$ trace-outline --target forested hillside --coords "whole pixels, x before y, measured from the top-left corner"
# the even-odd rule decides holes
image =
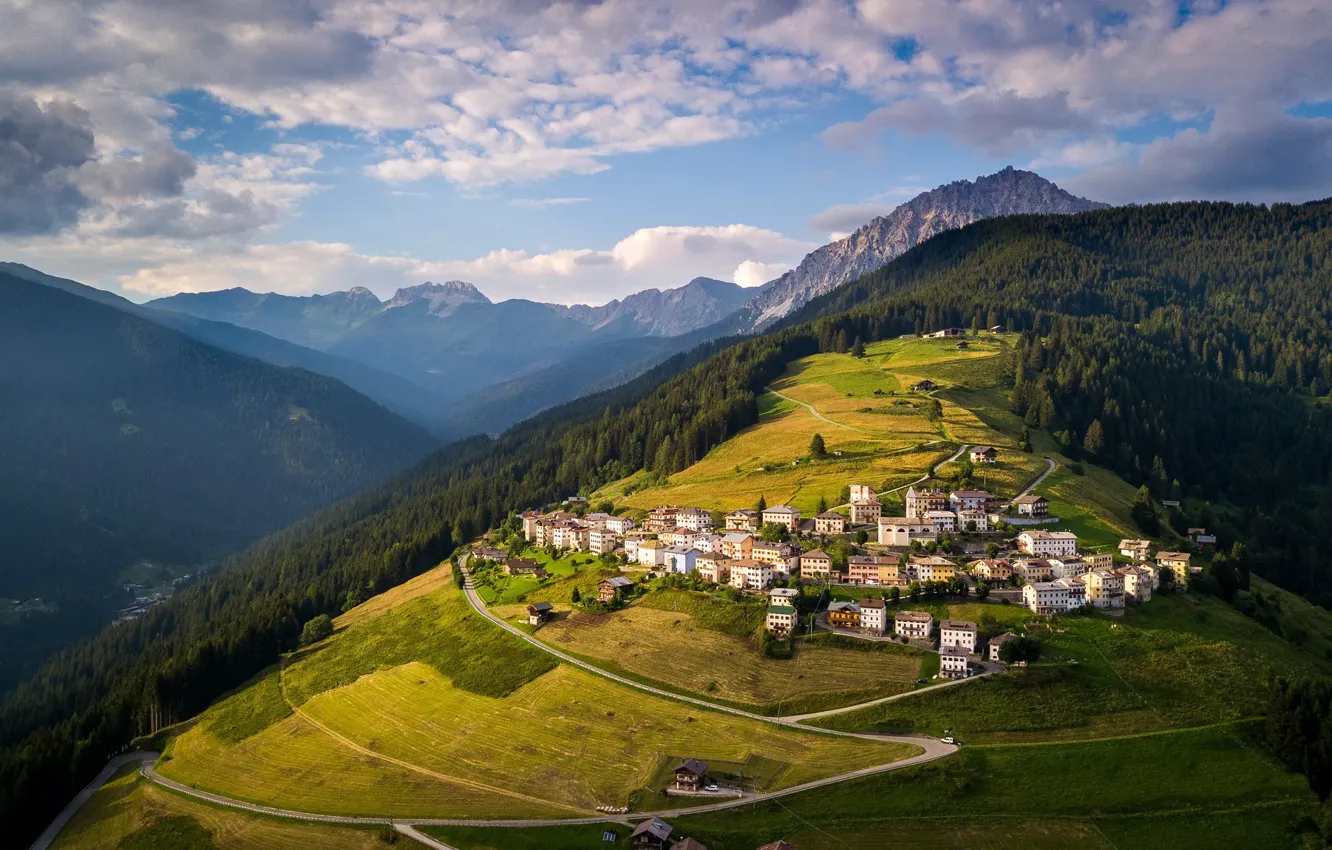
[[[621,389],[548,412],[492,441],[474,440],[437,454],[409,473],[286,530],[231,561],[228,570],[149,615],[64,654],[15,694],[0,714],[0,817],[30,834],[130,736],[151,730],[150,719],[183,720],[296,645],[301,623],[318,613],[330,613],[434,564],[455,546],[512,511],[591,489],[644,467],[666,474],[683,469],[757,417],[755,395],[795,358],[940,326],[1006,324],[1026,332],[1013,366],[1014,404],[1033,428],[1051,428],[1068,446],[1166,493],[1178,486],[1194,511],[1202,499],[1214,499],[1227,535],[1255,535],[1263,568],[1280,580],[1317,592],[1332,572],[1288,546],[1295,524],[1326,510],[1331,424],[1326,403],[1316,398],[1332,380],[1332,335],[1328,328],[1332,203],[1273,208],[1186,204],[985,222],[934,238],[882,270],[813,304],[781,331],[734,345],[670,378],[691,361],[679,358]],[[1316,545],[1328,530],[1305,527],[1299,545]],[[1304,512],[1277,518],[1273,503]]]
[[[33,666],[52,648],[97,629],[125,600],[119,575],[143,558],[187,572],[203,560],[218,558],[411,463],[432,448],[429,436],[336,381],[301,370],[275,367],[197,343],[182,334],[111,307],[37,283],[0,274],[0,497],[0,599],[43,599],[47,608],[17,624],[0,627],[0,686],[12,685],[25,666]]]

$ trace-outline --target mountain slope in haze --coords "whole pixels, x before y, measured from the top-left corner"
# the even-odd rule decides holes
[[[14,680],[20,648],[32,654],[99,625],[122,601],[117,574],[140,559],[184,567],[221,556],[410,464],[436,445],[429,435],[337,381],[299,369],[281,368],[205,345],[186,335],[120,309],[12,275],[0,274],[0,505],[0,598],[43,598],[60,606],[58,616],[29,618],[23,627],[41,634],[21,635],[12,628],[0,629],[0,687]]]
[[[362,286],[346,291],[302,297],[285,296],[272,293],[256,293],[240,288],[204,293],[183,293],[149,302],[152,308],[188,314],[199,318],[223,322],[258,331],[307,347],[324,348],[364,321],[383,310],[383,303],[370,291]]]
[[[575,305],[567,308],[568,314],[596,328],[601,328],[617,320],[628,318],[635,329],[649,336],[677,336],[708,326],[739,308],[756,295],[754,291],[729,282],[699,276],[682,287],[666,290],[648,289],[600,306]]]
[[[1076,197],[1035,173],[1007,168],[993,175],[979,177],[974,181],[960,180],[919,195],[884,216],[874,219],[848,236],[809,253],[796,268],[771,282],[727,322],[735,331],[750,332],[764,328],[818,296],[877,269],[905,251],[939,233],[983,219],[1009,215],[1032,213],[1067,214],[1105,208],[1109,205]]]

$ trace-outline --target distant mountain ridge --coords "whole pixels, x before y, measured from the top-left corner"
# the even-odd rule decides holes
[[[627,318],[647,336],[678,336],[707,326],[744,305],[754,295],[754,291],[729,282],[698,276],[683,287],[668,290],[648,289],[599,306],[576,305],[564,308],[570,315],[596,328],[603,327],[615,321]]]
[[[979,177],[975,181],[959,180],[918,195],[884,216],[876,218],[846,237],[810,252],[794,270],[772,281],[727,322],[733,330],[747,333],[761,330],[812,299],[879,268],[916,245],[944,231],[959,228],[982,219],[1019,214],[1068,214],[1106,208],[1110,205],[1074,196],[1034,172],[1017,170],[1010,166],[995,174]]]

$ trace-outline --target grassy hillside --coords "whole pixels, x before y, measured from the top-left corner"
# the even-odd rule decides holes
[[[446,817],[570,816],[603,805],[670,806],[656,789],[660,769],[673,759],[693,756],[717,763],[766,764],[760,782],[773,789],[901,758],[915,748],[803,732],[671,702],[562,664],[477,617],[451,583],[422,593],[402,592],[394,604],[366,602],[372,615],[353,611],[333,638],[300,654],[213,707],[169,745],[159,771],[168,778],[244,800],[310,812]]]

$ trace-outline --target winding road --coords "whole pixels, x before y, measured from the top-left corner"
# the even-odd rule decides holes
[[[1048,456],[1043,457],[1048,465],[1046,470],[1039,475],[1025,488],[1018,494],[1018,497],[1024,496],[1028,494],[1043,482],[1048,476],[1054,472],[1057,467],[1056,462]]]

